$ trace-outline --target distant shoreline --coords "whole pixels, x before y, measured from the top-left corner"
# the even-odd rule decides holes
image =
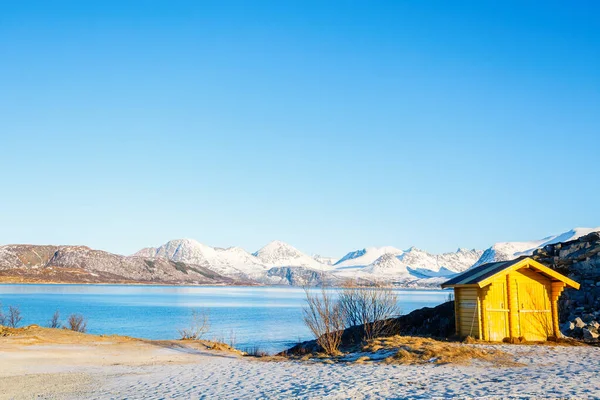
[[[249,284],[188,284],[163,283],[155,282],[150,283],[142,282],[120,282],[118,283],[102,282],[33,282],[29,281],[25,282],[10,282],[0,281],[0,286],[17,285],[67,285],[106,286],[136,286],[179,287],[237,287],[260,288],[302,289],[302,286],[280,285],[271,285],[257,284],[253,285]],[[411,291],[444,291],[444,289],[431,287],[416,288],[412,287],[401,287],[391,286],[391,289]],[[341,288],[341,286],[332,286],[327,288],[336,289]],[[445,290],[449,292],[451,290]]]

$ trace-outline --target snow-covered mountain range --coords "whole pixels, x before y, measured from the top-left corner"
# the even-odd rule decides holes
[[[222,248],[209,246],[192,239],[172,240],[158,247],[144,248],[130,256],[123,256],[79,246],[0,245],[0,281],[71,282],[136,282],[210,284],[314,285],[323,283],[338,284],[351,280],[360,284],[377,283],[392,284],[401,287],[436,287],[451,276],[483,263],[513,259],[523,255],[530,255],[537,249],[554,243],[571,241],[594,231],[600,231],[599,228],[576,228],[560,234],[529,242],[499,242],[484,251],[460,249],[454,252],[435,254],[413,247],[403,250],[393,247],[370,247],[349,252],[340,259],[320,256],[310,256],[283,241],[272,241],[252,254],[239,247]]]
[[[144,248],[133,255],[134,257],[153,258],[164,258],[183,263],[202,266],[210,269],[222,275],[234,278],[244,277],[245,278],[251,278],[262,276],[269,268],[261,259],[239,247],[219,248],[211,247],[192,239],[179,239],[172,240],[157,248]]]
[[[361,282],[374,282],[391,283],[401,286],[435,286],[445,279],[482,263],[507,260],[524,255],[530,255],[536,249],[552,243],[573,240],[593,231],[600,231],[599,228],[578,228],[539,240],[524,242],[498,242],[486,250],[464,249],[460,248],[455,252],[433,254],[414,247],[404,250],[389,246],[381,247],[370,247],[349,252],[337,261],[333,258],[320,256],[310,256],[283,241],[273,241],[252,254],[238,247],[233,247],[224,249],[211,247],[190,239],[173,240],[157,248],[142,249],[134,255],[138,257],[161,258],[202,266],[226,277],[247,279],[266,284],[308,284],[326,280],[331,283],[339,283],[349,280],[357,280]]]

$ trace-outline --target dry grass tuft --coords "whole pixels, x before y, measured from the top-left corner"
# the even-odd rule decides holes
[[[19,335],[25,334],[33,330],[36,330],[40,328],[38,325],[32,324],[34,325],[31,325],[19,328],[13,328],[6,326],[1,326],[0,324],[0,337],[16,336]]]
[[[205,340],[200,340],[201,343],[211,350],[222,351],[230,352],[239,353],[241,354],[242,352],[236,349],[225,343],[217,341]]]
[[[363,351],[374,352],[380,350],[397,350],[396,354],[385,359],[384,363],[419,364],[425,363],[446,364],[469,364],[474,360],[483,361],[498,366],[519,366],[511,355],[501,351],[480,346],[450,342],[443,342],[425,338],[414,337],[392,336],[394,337],[382,338],[373,340],[363,347]]]
[[[467,336],[463,341],[463,343],[468,344],[474,344],[478,342],[477,339],[476,339],[471,336]]]

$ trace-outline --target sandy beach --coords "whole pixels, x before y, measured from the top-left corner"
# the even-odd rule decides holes
[[[600,348],[587,346],[485,345],[490,348],[501,350],[513,356],[515,361],[524,365],[517,367],[492,366],[477,361],[469,365],[402,365],[306,362],[300,361],[268,361],[242,356],[237,352],[212,350],[202,343],[174,341],[147,341],[117,336],[97,336],[33,327],[21,334],[0,338],[0,399],[56,398],[65,399],[85,398],[100,399],[120,398],[141,399],[181,398],[232,399],[279,398],[334,399],[426,398],[600,398]]]

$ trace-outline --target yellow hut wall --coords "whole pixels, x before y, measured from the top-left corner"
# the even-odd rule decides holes
[[[462,288],[455,288],[455,304],[456,320],[457,334],[460,336],[470,336],[476,338],[481,338],[480,312],[479,293],[479,289],[475,287],[464,287]]]
[[[528,268],[522,268],[507,275],[496,278],[487,286],[479,290],[481,308],[482,332],[482,339],[492,341],[501,341],[506,338],[517,338],[522,337],[530,341],[541,341],[557,334],[558,316],[556,302],[565,284],[553,282],[548,278]],[[462,322],[460,334],[464,335]],[[461,311],[461,317],[465,311]]]

